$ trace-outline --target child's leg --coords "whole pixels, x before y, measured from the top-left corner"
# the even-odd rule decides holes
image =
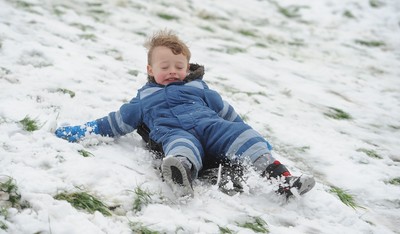
[[[197,134],[201,135],[201,142],[203,143],[206,154],[241,163],[246,162],[255,166],[256,169],[262,171],[266,169],[268,165],[272,164],[275,160],[270,151],[272,148],[268,142],[257,132],[245,123],[237,122],[231,122],[223,120],[214,120],[207,123],[201,124],[196,130]],[[202,126],[207,126],[204,128],[199,128]]]
[[[203,150],[199,141],[194,136],[187,132],[182,130],[176,130],[164,137],[164,141],[162,142],[163,150],[165,154],[161,167],[164,180],[168,183],[172,185],[174,184],[182,187],[181,192],[184,193],[180,195],[193,195],[192,180],[197,177],[199,171],[202,167]]]
[[[287,168],[274,158],[271,154],[270,150],[272,149],[268,142],[257,132],[244,123],[238,123],[223,121],[211,124],[205,131],[205,136],[208,141],[211,137],[206,136],[212,136],[213,141],[206,144],[206,154],[217,155],[221,155],[232,161],[247,162],[255,168],[263,176],[270,178],[277,178],[284,177],[287,185],[281,185],[279,192],[288,196],[292,195],[291,189],[296,188],[300,194],[307,193],[315,184],[313,177],[295,177],[291,175]]]
[[[165,156],[168,157],[172,156],[175,157],[184,157],[190,162],[191,166],[191,174],[192,178],[197,178],[198,172],[203,166],[202,160],[204,156],[204,152],[200,142],[193,135],[186,131],[182,130],[175,130],[177,131],[170,132],[167,136],[163,137],[162,145]]]

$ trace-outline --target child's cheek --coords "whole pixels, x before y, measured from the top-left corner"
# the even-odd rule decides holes
[[[180,77],[185,78],[187,74],[187,72],[184,71],[180,72],[179,78]]]

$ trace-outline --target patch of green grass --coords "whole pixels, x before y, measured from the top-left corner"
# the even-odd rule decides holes
[[[263,48],[267,48],[269,47],[265,44],[260,42],[258,42],[254,45],[257,47]]]
[[[22,124],[24,130],[31,132],[36,131],[34,130],[38,130],[39,127],[38,126],[37,120],[32,119],[28,116],[26,116],[26,117],[18,122],[21,124]]]
[[[52,10],[54,14],[54,15],[59,16],[65,15],[66,12],[59,6],[54,6]]]
[[[30,206],[27,202],[22,202],[21,200],[21,196],[18,190],[18,185],[17,187],[16,182],[12,177],[6,176],[1,176],[0,179],[0,195],[2,196],[2,200],[9,203],[10,206],[15,208],[22,209],[23,209]],[[2,212],[6,212],[3,209]]]
[[[246,49],[238,47],[227,47],[226,49],[226,53],[231,54],[243,53],[246,52]]]
[[[86,40],[90,40],[94,42],[98,39],[97,38],[96,35],[92,34],[81,34],[77,36],[80,38]]]
[[[8,227],[4,222],[0,220],[0,229],[5,230],[9,229],[8,228]]]
[[[388,183],[392,184],[393,185],[400,185],[400,177],[395,177],[397,178],[394,178],[388,181]]]
[[[142,223],[138,222],[130,222],[129,225],[134,234],[159,234],[159,232],[158,231],[154,231],[143,225]]]
[[[355,151],[360,152],[362,152],[366,154],[368,156],[372,158],[381,159],[383,158],[376,152],[376,151],[368,149],[362,148],[360,148]]]
[[[93,212],[98,211],[101,213],[106,216],[110,216],[112,215],[110,211],[106,205],[97,198],[91,195],[86,192],[77,192],[73,193],[61,193],[57,194],[54,198],[58,200],[64,200],[68,202],[74,207],[77,209],[82,209],[87,211],[90,213],[95,213]]]
[[[344,16],[348,18],[354,19],[355,17],[352,13],[351,11],[347,10],[346,9],[343,13],[343,17]]]
[[[86,3],[87,7],[87,14],[91,16],[97,21],[99,21],[110,15],[111,14],[102,8],[106,7],[102,5],[104,4],[100,2],[96,2],[92,3]]]
[[[215,14],[207,12],[208,11],[203,10],[201,11],[196,15],[200,18],[204,20],[214,21],[217,20],[226,20],[228,19],[218,16],[215,15]]]
[[[323,114],[331,118],[339,120],[347,120],[352,119],[351,115],[338,108],[330,107],[329,106],[329,111]]]
[[[164,13],[158,13],[157,16],[163,19],[168,20],[177,20],[180,18],[173,15],[171,15]]]
[[[93,154],[88,151],[87,151],[83,149],[82,150],[78,150],[79,154],[80,154],[84,157],[86,157],[95,156]]]
[[[378,8],[384,5],[383,3],[377,0],[369,0],[369,5],[374,8]]]
[[[8,217],[8,210],[4,207],[0,207],[0,229],[5,230],[9,229],[8,228],[8,227],[4,221],[6,221]]]
[[[354,209],[359,208],[363,208],[363,207],[358,205],[355,201],[353,196],[346,191],[340,188],[336,187],[331,187],[330,192],[336,194],[343,203],[348,206]]]
[[[245,36],[252,37],[256,37],[256,35],[253,31],[249,30],[241,29],[243,30],[239,30],[239,33]]]
[[[34,6],[34,4],[28,2],[22,1],[17,1],[19,0],[15,1],[17,7],[21,8],[28,9]]]
[[[91,9],[87,12],[97,15],[102,15],[106,16],[110,14],[109,13],[102,9]]]
[[[80,29],[82,31],[94,30],[94,26],[93,28],[92,26],[79,23],[71,23],[70,25],[74,27],[76,27]]]
[[[264,220],[259,217],[253,217],[253,220],[249,222],[245,222],[244,224],[239,224],[238,226],[249,229],[253,230],[254,232],[263,233],[269,233],[268,225],[267,224]]]
[[[355,43],[365,46],[370,47],[380,47],[385,45],[386,44],[382,41],[377,41],[371,40],[373,41],[360,40],[356,39],[358,40],[355,40]]]
[[[98,2],[88,2],[85,4],[89,7],[101,7],[103,4],[104,3]]]
[[[135,197],[133,204],[133,210],[137,211],[141,211],[142,208],[147,205],[151,202],[151,195],[152,195],[149,191],[145,190],[144,190],[139,186],[134,189]]]
[[[5,222],[7,221],[8,217],[8,209],[5,207],[0,207],[0,229],[5,230],[9,229],[8,228],[7,224]],[[0,193],[0,198],[2,197],[1,196],[5,196],[1,194],[1,191]],[[4,205],[2,204],[1,204],[2,206]],[[0,201],[1,202],[2,198]]]
[[[214,29],[210,28],[212,27],[206,26],[202,26],[199,28],[201,28],[206,31],[211,32],[215,32]]]
[[[145,32],[139,31],[138,32],[134,32],[135,34],[140,36],[147,37],[147,34]]]
[[[288,45],[293,46],[302,47],[306,46],[305,42],[303,41],[305,40],[299,39],[295,39],[292,41],[288,42]]]
[[[278,12],[285,16],[285,17],[290,18],[298,18],[302,15],[299,14],[299,10],[305,7],[299,6],[292,6],[284,7],[278,6]]]
[[[59,88],[58,90],[57,88],[57,92],[61,92],[61,93],[70,95],[71,98],[74,98],[75,96],[75,92],[72,91],[68,89],[63,88]]]
[[[220,234],[233,234],[234,232],[234,231],[228,228],[223,228],[225,227],[218,226],[219,228]]]

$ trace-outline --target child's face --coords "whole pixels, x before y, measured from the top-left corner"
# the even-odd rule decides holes
[[[173,82],[182,81],[186,76],[189,69],[189,65],[186,57],[182,54],[175,55],[168,47],[160,46],[153,49],[151,57],[151,65],[147,65],[147,71],[149,75],[154,77],[155,81],[159,84],[166,85]]]

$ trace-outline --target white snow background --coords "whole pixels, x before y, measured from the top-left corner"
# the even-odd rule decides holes
[[[10,204],[7,192],[1,191],[0,233],[55,234],[96,233],[253,233],[258,230],[247,227],[257,222],[271,233],[399,233],[400,213],[400,2],[396,0],[306,1],[240,0],[200,1],[158,0],[154,1],[124,0],[106,1],[78,0],[0,0],[0,182],[4,185],[7,180],[15,184],[20,204]],[[174,30],[190,47],[192,54],[191,62],[202,64],[206,67],[205,81],[231,103],[246,121],[263,135],[274,146],[274,155],[296,175],[313,174],[317,182],[314,189],[303,197],[284,202],[274,191],[273,184],[251,174],[246,192],[230,196],[223,193],[214,186],[195,180],[195,198],[176,198],[170,188],[161,179],[153,158],[136,132],[117,139],[93,137],[79,143],[70,143],[53,135],[55,126],[78,125],[107,115],[135,96],[136,90],[146,83],[146,51],[142,43],[156,31],[165,28]],[[111,216],[75,208],[67,201],[54,198],[58,193],[84,192],[97,198],[111,209]],[[354,199],[355,207],[346,206],[333,188],[339,188]],[[30,132],[19,122],[26,117],[36,122],[40,129]],[[347,113],[351,118],[333,118],[342,112]],[[141,201],[138,193],[141,189],[146,194]],[[135,208],[135,200],[142,202],[140,209]],[[90,153],[89,157],[83,157],[81,149]]]

